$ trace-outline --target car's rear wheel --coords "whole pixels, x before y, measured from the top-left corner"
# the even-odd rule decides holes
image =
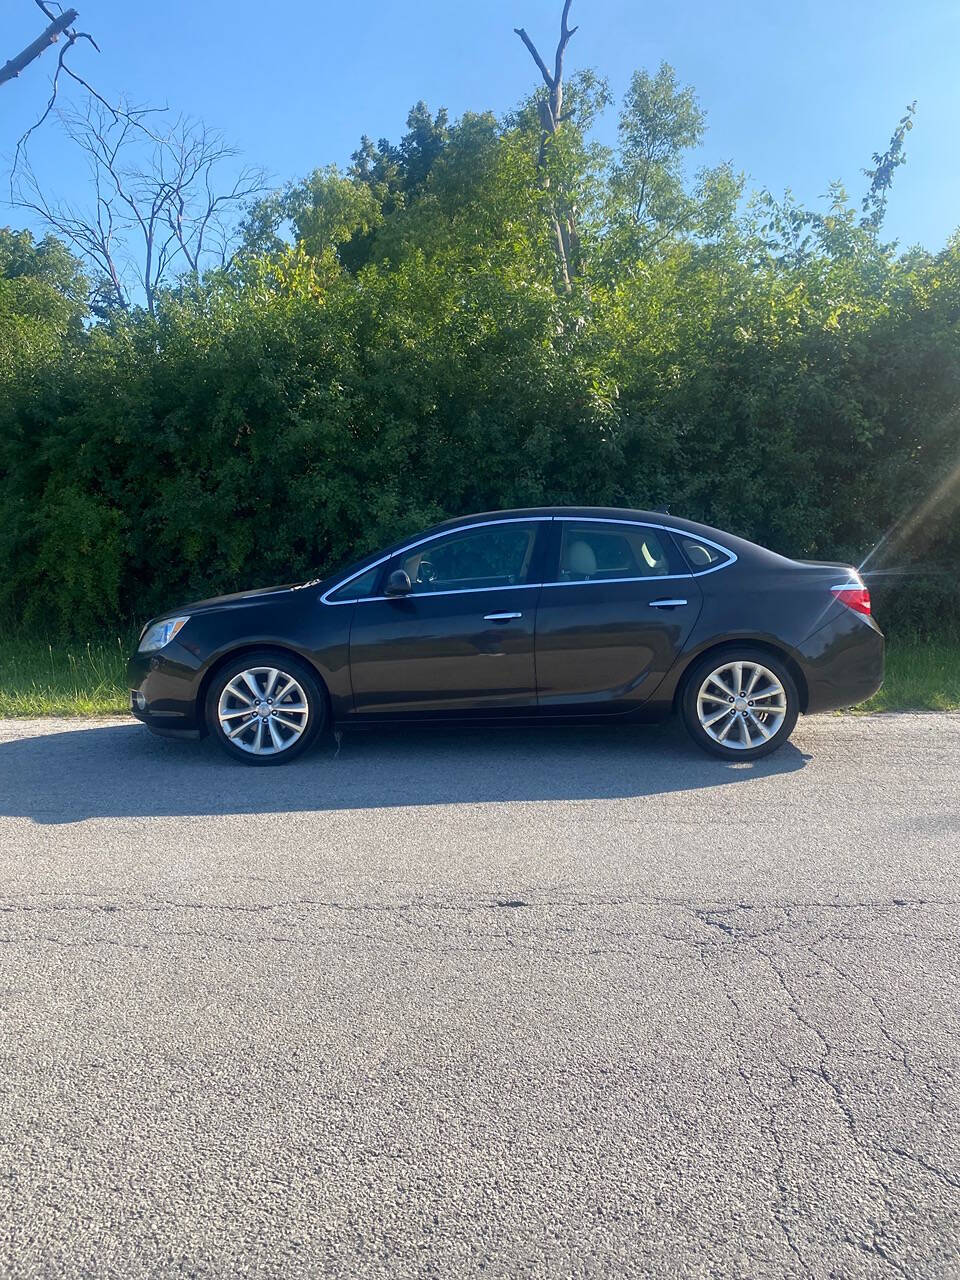
[[[327,722],[326,700],[317,678],[303,662],[291,656],[264,651],[247,654],[217,671],[206,695],[205,716],[210,733],[232,758],[253,765],[272,765],[286,763],[304,753]]]
[[[796,684],[785,664],[768,652],[744,646],[729,649],[707,656],[692,668],[686,679],[681,704],[682,716],[689,733],[703,749],[727,759],[746,760],[764,756],[780,747],[790,736],[799,714],[799,698]]]

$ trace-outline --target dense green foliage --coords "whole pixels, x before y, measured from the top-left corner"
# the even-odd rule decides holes
[[[571,116],[545,148],[532,102],[505,120],[470,114],[455,123],[418,105],[400,144],[362,142],[347,173],[325,167],[249,210],[243,250],[230,268],[159,298],[155,316],[123,310],[91,324],[79,265],[56,243],[0,231],[0,618],[35,631],[82,636],[206,593],[310,576],[449,513],[550,502],[668,507],[802,557],[859,561],[893,528],[870,562],[881,622],[959,628],[957,503],[960,450],[960,239],[938,253],[900,252],[882,240],[882,209],[909,120],[876,165],[862,210],[836,188],[823,215],[761,195],[745,206],[741,181],[726,166],[686,177],[704,122],[697,100],[666,69],[636,76],[622,108],[620,146],[612,156],[589,141],[592,118],[608,104],[604,84],[587,74],[568,87]],[[569,292],[559,272],[556,227],[571,227]]]

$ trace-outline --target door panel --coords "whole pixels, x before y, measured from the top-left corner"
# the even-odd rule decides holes
[[[623,521],[557,520],[554,530],[553,572],[545,581],[537,619],[536,650],[539,707],[545,714],[598,713],[623,714],[646,703],[676,661],[701,609],[701,591],[683,564],[670,537],[662,530]]]
[[[382,717],[420,715],[432,717],[497,714],[536,707],[534,636],[540,578],[535,574],[549,548],[550,520],[509,518],[464,526],[420,541],[400,552],[383,568],[384,582],[395,569],[407,574],[409,594],[358,601],[351,628],[350,655],[355,714]]]
[[[543,588],[537,622],[536,647],[539,705],[543,712],[561,714],[579,711],[616,714],[628,712],[646,702],[675,663],[701,609],[701,595],[693,578],[662,581],[573,583]],[[682,599],[688,603],[664,609],[651,606],[651,600]]]
[[[361,602],[356,605],[351,629],[350,654],[355,714],[379,717],[422,715],[429,717],[506,714],[512,709],[530,711],[536,704],[534,633],[539,585],[422,595]]]

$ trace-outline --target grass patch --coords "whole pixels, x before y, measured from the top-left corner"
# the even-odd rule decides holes
[[[81,716],[102,715],[127,711],[129,704],[129,692],[125,673],[126,663],[132,644],[126,636],[78,645],[53,645],[6,635],[0,638],[0,717],[59,716]]]
[[[124,668],[133,642],[128,636],[76,645],[52,645],[16,637],[0,637],[0,717],[59,716],[88,716],[127,712],[129,695]],[[883,688],[869,700],[852,710],[857,713],[909,710],[960,711],[960,641],[897,639],[888,642],[886,678]]]
[[[960,641],[911,639],[887,641],[885,683],[876,695],[852,710],[858,713],[917,710],[944,711],[960,711]]]

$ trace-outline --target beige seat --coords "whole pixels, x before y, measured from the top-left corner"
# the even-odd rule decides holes
[[[597,572],[597,560],[593,549],[586,541],[578,540],[570,544],[566,551],[566,563],[563,569],[573,577],[589,577]]]

